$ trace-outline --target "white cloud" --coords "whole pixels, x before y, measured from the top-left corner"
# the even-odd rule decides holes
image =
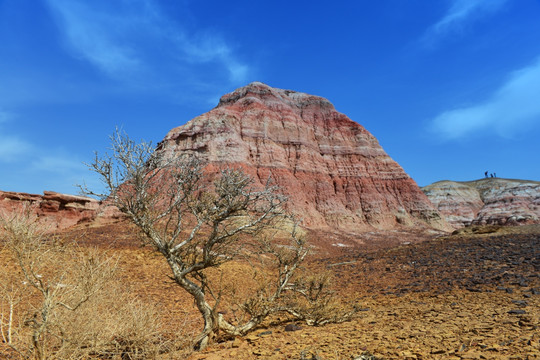
[[[91,2],[76,0],[46,0],[69,47],[77,56],[89,62],[111,77],[124,80],[133,80],[133,76],[160,76],[167,79],[174,78],[183,79],[187,77],[174,72],[183,71],[194,77],[194,65],[206,64],[214,68],[216,63],[227,71],[229,81],[234,82],[246,81],[249,67],[238,60],[231,47],[220,34],[201,29],[194,33],[190,33],[176,22],[161,13],[155,1],[151,0],[121,1],[113,2],[96,0]],[[201,76],[206,75],[206,68]]]
[[[424,43],[431,45],[442,37],[443,37],[451,33],[462,32],[465,26],[485,16],[500,11],[509,0],[451,0],[449,9],[441,19],[427,30],[423,38]]]
[[[126,72],[136,70],[139,65],[139,60],[133,48],[127,43],[121,41],[122,33],[128,29],[129,19],[120,16],[98,11],[94,3],[85,3],[80,1],[62,0],[48,0],[48,4],[53,13],[69,47],[79,56],[90,62],[102,70],[110,74],[115,74],[119,72]]]
[[[437,116],[432,123],[433,130],[448,139],[455,139],[481,132],[494,132],[501,136],[509,136],[529,128],[531,124],[540,123],[540,102],[537,97],[540,92],[540,58],[530,66],[514,72],[510,75],[508,79],[500,88],[496,90],[488,100],[476,105],[446,111]]]

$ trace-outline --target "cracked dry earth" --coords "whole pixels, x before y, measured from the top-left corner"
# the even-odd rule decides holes
[[[301,326],[297,331],[286,331],[286,323],[279,323],[274,319],[247,336],[215,343],[202,352],[169,354],[162,357],[194,360],[239,359],[531,359],[540,359],[540,226],[525,226],[514,228],[498,228],[459,233],[449,236],[417,234],[416,241],[413,233],[388,232],[380,247],[350,240],[344,247],[333,246],[322,238],[313,238],[318,250],[309,263],[309,267],[328,270],[333,274],[339,296],[355,303],[361,310],[352,321],[318,327]],[[87,229],[85,237],[110,250],[110,242],[115,239],[112,249],[122,255],[121,265],[135,291],[165,307],[172,320],[192,316],[192,320],[181,320],[196,329],[199,325],[192,302],[168,278],[167,268],[160,257],[147,249],[137,247],[133,234],[124,225],[111,225],[107,227]],[[229,270],[234,275],[235,264]]]

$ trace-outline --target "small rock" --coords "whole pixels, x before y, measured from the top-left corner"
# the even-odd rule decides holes
[[[288,332],[290,332],[300,330],[303,328],[299,326],[293,323],[294,324],[289,324],[285,326],[284,330]]]
[[[513,303],[522,307],[526,307],[528,305],[527,301],[521,300],[512,300],[512,304]]]
[[[508,314],[519,315],[526,314],[526,311],[521,309],[512,309],[514,310],[510,310],[507,312]]]
[[[237,348],[241,346],[242,340],[239,338],[235,338],[232,343],[231,347],[233,348]]]
[[[273,352],[269,350],[265,349],[257,349],[252,352],[252,353],[257,356],[269,356],[273,355]]]
[[[475,352],[468,352],[466,353],[461,355],[461,359],[481,359],[485,358],[479,353]]]
[[[431,354],[442,354],[446,353],[446,350],[442,349],[432,349]]]

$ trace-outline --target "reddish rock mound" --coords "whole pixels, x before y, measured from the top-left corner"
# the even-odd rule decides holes
[[[240,167],[262,184],[270,175],[289,197],[291,210],[304,219],[304,225],[312,229],[336,229],[352,233],[375,229],[390,229],[402,226],[422,225],[443,228],[447,225],[417,185],[394,160],[389,157],[379,144],[376,138],[360,125],[337,111],[329,101],[323,98],[293,91],[273,88],[261,83],[255,82],[222,97],[217,107],[182,126],[172,129],[158,146],[158,150],[172,156],[179,153],[197,156],[202,159],[213,169],[227,166]]]
[[[82,222],[90,221],[94,219],[97,213],[99,206],[99,201],[85,197],[62,194],[54,192],[46,191],[41,195],[13,192],[6,192],[0,191],[0,214],[4,213],[9,214],[17,211],[21,211],[25,204],[30,205],[32,210],[37,216],[39,221],[44,225],[47,230],[52,231],[64,229]]]
[[[511,225],[540,223],[540,182],[532,181],[494,178],[487,178],[469,182],[440,181],[422,188],[431,201],[443,215],[449,223],[456,227],[461,227],[471,225]]]

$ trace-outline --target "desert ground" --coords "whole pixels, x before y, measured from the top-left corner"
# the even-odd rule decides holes
[[[314,247],[309,259],[305,263],[305,268],[329,271],[333,277],[337,296],[346,302],[355,304],[359,311],[350,321],[322,326],[309,326],[297,322],[294,331],[288,331],[289,319],[273,317],[245,337],[231,338],[219,337],[205,350],[198,352],[183,348],[158,355],[163,359],[411,359],[539,359],[540,355],[540,225],[528,225],[517,227],[472,227],[448,234],[437,232],[392,231],[367,233],[361,236],[338,237],[334,234],[320,232],[309,236]],[[118,256],[121,279],[136,296],[149,303],[157,304],[161,319],[187,339],[200,329],[200,321],[192,301],[168,276],[169,269],[161,256],[148,247],[141,247],[137,234],[126,223],[119,222],[102,226],[80,227],[62,233],[67,238],[77,238],[83,247],[96,247],[103,252],[113,253]],[[228,263],[224,272],[229,279],[241,281],[243,263]],[[0,358],[17,359],[18,355],[2,344]],[[15,271],[14,265],[6,262],[6,254],[2,253],[4,270]]]

